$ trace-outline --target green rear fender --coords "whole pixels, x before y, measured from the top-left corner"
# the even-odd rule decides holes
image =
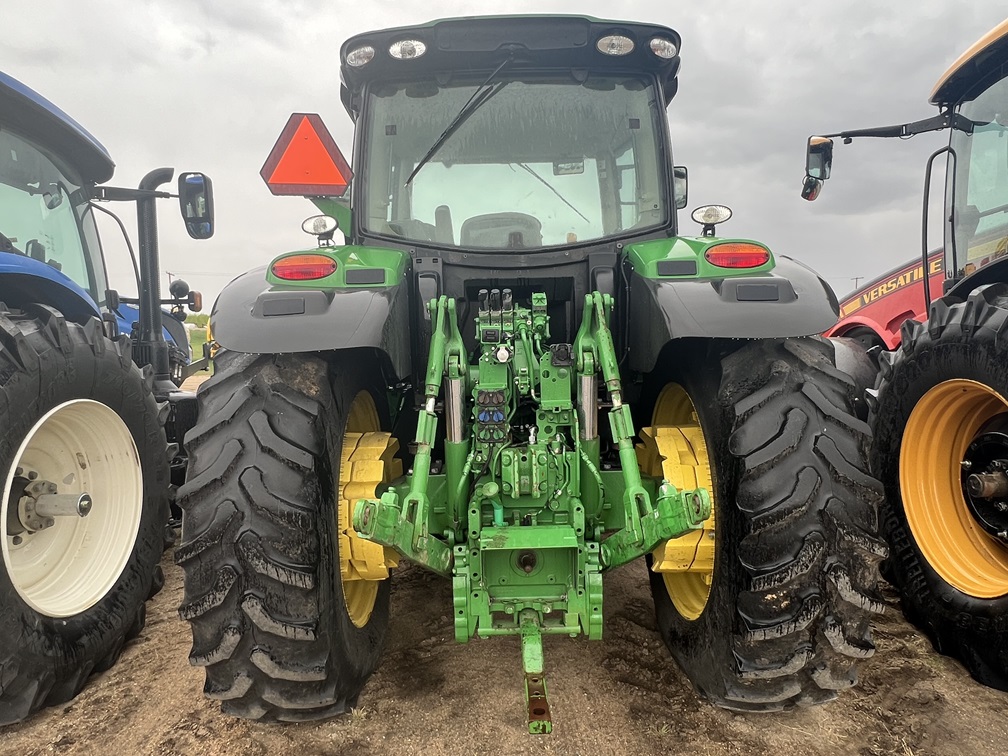
[[[692,238],[677,237],[630,245],[626,251],[630,268],[629,327],[628,331],[630,368],[644,372],[652,370],[660,353],[669,341],[681,338],[765,338],[803,336],[821,333],[837,322],[839,311],[837,298],[828,283],[808,267],[790,258],[771,254],[765,264],[750,269],[725,269],[710,264],[703,255],[706,251],[717,244],[738,242],[763,246],[756,242],[712,237]]]
[[[216,300],[211,315],[214,337],[223,348],[246,353],[291,353],[362,348],[373,348],[385,353],[398,377],[408,376],[410,369],[409,293],[406,278],[408,255],[397,250],[349,246],[315,248],[287,253],[276,258],[270,265],[253,269],[230,282]],[[302,282],[282,281],[273,274],[271,265],[286,258],[304,254],[321,254],[336,261],[336,270],[326,278]]]

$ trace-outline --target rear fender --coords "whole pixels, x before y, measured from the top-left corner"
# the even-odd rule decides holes
[[[825,331],[823,335],[830,338],[844,338],[851,337],[852,332],[856,335],[860,332],[869,331],[877,337],[885,346],[887,350],[892,350],[898,347],[900,342],[900,328],[906,317],[899,317],[898,322],[894,321],[887,325],[879,323],[873,319],[865,317],[848,317],[833,327]],[[914,315],[910,313],[907,317]]]
[[[810,268],[790,258],[777,255],[773,269],[751,276],[676,280],[671,278],[645,277],[634,272],[630,274],[629,331],[629,362],[632,369],[643,372],[652,371],[662,350],[669,341],[684,338],[727,339],[747,339],[804,336],[822,333],[837,322],[839,311],[838,301],[830,286]]]
[[[410,336],[408,287],[402,275],[394,285],[374,288],[313,288],[269,285],[266,280],[266,266],[252,270],[233,280],[221,293],[215,303],[211,315],[214,338],[221,348],[250,353],[292,353],[372,348],[384,353],[398,378],[406,377],[410,373],[409,350]]]
[[[92,317],[100,317],[100,311],[90,294],[70,279],[46,263],[10,253],[0,253],[0,300],[10,307],[19,309],[30,303],[42,303],[60,311],[68,320],[83,324]]]

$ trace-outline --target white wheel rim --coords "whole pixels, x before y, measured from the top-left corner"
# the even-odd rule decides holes
[[[0,507],[0,530],[4,564],[18,595],[37,612],[54,617],[67,617],[81,613],[98,603],[117,582],[132,552],[139,528],[143,497],[142,469],[135,443],[123,420],[108,406],[92,400],[80,399],[63,403],[46,413],[33,427],[22,442],[7,475]],[[34,533],[11,534],[8,527],[8,507],[17,468],[38,473],[38,478],[56,483],[59,493],[88,493],[94,503],[87,517],[57,516],[53,526]]]

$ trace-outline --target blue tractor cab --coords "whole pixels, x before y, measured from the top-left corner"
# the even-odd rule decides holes
[[[95,221],[95,202],[102,194],[95,188],[112,177],[114,164],[106,149],[74,119],[36,92],[6,74],[0,73],[0,274],[0,301],[15,308],[27,303],[48,303],[73,321],[82,323],[93,316],[103,319],[109,332],[132,334],[139,328],[140,314],[139,301],[118,297],[109,286],[106,266]],[[177,383],[204,363],[193,364],[183,324],[166,311],[161,334],[168,348],[171,379]],[[176,313],[183,313],[185,304],[195,304],[200,297],[183,284],[184,296],[168,300]],[[137,289],[141,289],[139,272],[134,259]]]

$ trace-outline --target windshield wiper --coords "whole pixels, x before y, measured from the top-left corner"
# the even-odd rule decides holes
[[[422,157],[405,182],[406,187],[410,184],[413,178],[440,148],[476,110],[498,93],[510,82],[506,81],[496,85],[492,85],[493,80],[501,70],[511,62],[510,56],[500,64],[474,92],[441,134]]]
[[[534,170],[529,166],[523,163],[517,163],[518,166],[526,171],[552,191],[556,196],[587,223],[590,223],[589,219],[574,206],[554,187]]]

